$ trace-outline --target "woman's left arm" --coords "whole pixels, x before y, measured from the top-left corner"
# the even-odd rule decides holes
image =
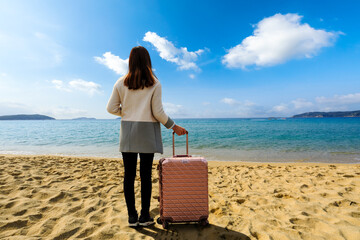
[[[117,116],[121,116],[122,112],[121,111],[121,101],[119,91],[117,87],[115,86],[114,86],[111,97],[110,98],[107,105],[107,111],[112,114]]]

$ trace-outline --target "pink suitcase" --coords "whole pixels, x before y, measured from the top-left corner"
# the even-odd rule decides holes
[[[188,134],[186,134],[186,155],[175,155],[175,150],[174,131],[173,133],[173,157],[163,158],[160,160],[157,168],[159,173],[159,190],[160,216],[157,220],[157,223],[162,225],[165,229],[169,227],[169,223],[192,222],[198,222],[202,225],[208,225],[208,219],[208,165],[206,159],[202,157],[193,157],[188,154]]]

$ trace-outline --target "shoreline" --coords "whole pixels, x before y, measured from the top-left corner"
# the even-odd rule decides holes
[[[323,166],[330,165],[346,166],[351,165],[360,166],[360,163],[343,163],[321,162],[306,162],[302,161],[288,162],[270,162],[238,161],[229,161],[223,160],[225,161],[213,160],[208,160],[208,167],[215,166],[220,166],[229,165],[233,166],[244,165],[269,165],[267,164],[276,165],[285,165],[314,166],[319,165]],[[88,156],[66,155],[41,154],[0,154],[0,156],[9,157],[31,157],[35,158],[39,157],[43,157],[66,158],[89,159],[98,160],[119,160],[123,161],[121,157],[106,157]],[[153,162],[157,164],[160,159],[155,159],[155,157]]]

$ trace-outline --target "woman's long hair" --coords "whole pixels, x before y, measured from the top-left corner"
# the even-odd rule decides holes
[[[144,87],[149,87],[154,85],[156,80],[155,79],[156,77],[152,71],[152,66],[150,56],[148,52],[145,47],[140,46],[132,48],[129,58],[129,71],[124,80],[124,85],[133,90],[140,89],[144,89]]]

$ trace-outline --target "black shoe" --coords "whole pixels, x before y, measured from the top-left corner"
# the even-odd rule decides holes
[[[139,225],[142,226],[148,226],[154,224],[155,224],[154,219],[149,216],[142,216],[144,215],[140,216],[139,221]]]
[[[138,226],[139,222],[138,221],[138,215],[136,214],[137,215],[133,215],[129,216],[128,222],[128,226],[130,227],[134,227]]]

